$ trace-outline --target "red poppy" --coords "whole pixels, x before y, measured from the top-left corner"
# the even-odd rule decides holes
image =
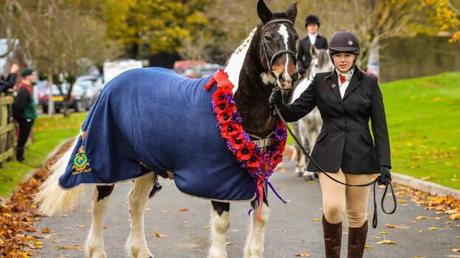
[[[220,91],[216,91],[213,95],[212,97],[215,104],[223,102],[227,102],[227,98],[225,93]]]
[[[235,136],[230,138],[230,143],[233,148],[233,149],[238,150],[245,145],[244,139],[241,134]]]
[[[253,153],[253,149],[250,148],[250,145],[247,145],[241,148],[242,149],[237,150],[236,155],[238,161],[246,161],[250,159]]]
[[[272,157],[272,162],[274,167],[275,166],[282,161],[282,155],[280,154],[276,154]]]
[[[252,155],[248,161],[247,162],[247,167],[250,168],[255,169],[259,167],[261,162],[260,163],[260,159],[255,155]]]
[[[232,120],[232,113],[228,111],[225,111],[217,114],[217,119],[220,124],[226,123]]]
[[[229,139],[234,136],[242,134],[243,130],[242,124],[229,122],[227,123],[222,124],[221,129],[221,134],[225,139]]]

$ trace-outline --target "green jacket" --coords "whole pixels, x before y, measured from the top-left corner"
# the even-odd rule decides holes
[[[13,115],[16,120],[27,119],[35,120],[37,116],[35,104],[32,94],[32,87],[24,83],[19,83],[18,87],[18,91],[13,104]]]

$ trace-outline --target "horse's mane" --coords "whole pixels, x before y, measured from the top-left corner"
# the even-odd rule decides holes
[[[227,63],[225,70],[227,73],[229,77],[230,82],[234,85],[233,91],[234,93],[238,89],[239,79],[240,72],[243,66],[245,58],[251,42],[254,36],[257,29],[257,27],[250,32],[250,33],[247,37],[242,43],[232,54]]]
[[[323,67],[324,64],[329,61],[329,55],[327,51],[322,49],[320,51],[319,49],[318,58],[318,65],[319,67]]]

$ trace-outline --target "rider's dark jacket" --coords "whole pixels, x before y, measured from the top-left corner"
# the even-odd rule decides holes
[[[303,71],[300,73],[304,73],[310,65],[312,58],[310,52],[311,43],[308,34],[306,37],[300,40],[299,41],[298,46],[297,59],[299,71]],[[328,49],[328,43],[326,38],[325,37],[318,34],[314,44],[317,49]]]
[[[356,68],[342,100],[339,89],[339,85],[336,72],[317,74],[308,89],[295,101],[289,105],[281,105],[280,111],[288,122],[296,121],[304,116],[317,106],[323,120],[323,124],[312,153],[312,157],[325,172],[336,172],[341,168],[345,173],[358,174],[364,174],[377,173],[382,165],[391,168],[389,139],[382,95],[376,77],[365,74]],[[319,171],[321,170],[310,161],[308,167],[308,171]],[[369,120],[371,120],[373,137],[371,137],[369,126]]]

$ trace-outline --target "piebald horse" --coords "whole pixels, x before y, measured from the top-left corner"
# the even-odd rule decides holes
[[[133,114],[110,112],[105,116],[98,113],[102,108],[119,108],[116,104],[134,94],[141,88],[155,94],[154,85],[150,84],[163,78],[170,78],[174,81],[180,81],[186,84],[183,88],[205,95],[201,89],[190,88],[202,80],[186,79],[171,75],[166,70],[154,69],[137,69],[120,74],[107,85],[86,120],[96,124],[109,120],[119,126],[128,127],[134,134],[127,137],[122,129],[116,130],[110,126],[103,126],[100,130],[107,130],[110,136],[98,134],[98,130],[91,132],[82,131],[75,144],[52,168],[52,174],[44,183],[36,198],[42,212],[47,215],[51,215],[68,210],[73,207],[81,197],[87,184],[80,182],[71,187],[63,187],[63,178],[75,176],[89,177],[94,173],[104,169],[101,165],[108,160],[120,166],[111,166],[107,170],[116,169],[126,166],[120,162],[126,160],[134,164],[125,167],[142,166],[143,170],[131,178],[122,173],[117,173],[118,178],[134,181],[133,187],[128,195],[131,220],[131,228],[126,244],[126,250],[130,257],[141,258],[154,257],[148,247],[144,230],[144,211],[149,197],[153,197],[156,190],[154,183],[158,175],[165,176],[159,171],[151,168],[150,164],[142,158],[152,156],[147,150],[139,154],[138,150],[151,139],[161,141],[170,132],[162,131],[165,135],[152,135],[152,132],[146,132],[144,127],[136,127],[138,123],[152,123],[160,118],[147,116],[148,112],[139,108],[133,108]],[[297,10],[296,4],[291,5],[285,12],[272,13],[262,0],[258,0],[257,12],[261,22],[232,55],[225,70],[233,87],[235,103],[242,121],[243,128],[253,141],[269,141],[278,123],[278,119],[274,117],[267,101],[274,86],[286,90],[291,89],[297,74],[295,58],[295,48],[298,37],[294,27]],[[117,181],[112,182],[102,180],[102,174],[95,178],[103,182],[93,184],[92,221],[85,248],[86,256],[92,258],[105,258],[103,234],[103,220],[111,194]],[[226,246],[226,234],[229,228],[229,219],[230,199],[220,199],[210,198],[212,205],[210,226],[211,241],[208,258],[227,257]],[[269,208],[264,194],[263,202],[257,203],[253,195],[249,200],[253,210],[244,251],[244,257],[262,257],[265,227],[268,220]],[[164,105],[176,101],[163,96],[154,100],[145,99],[132,105],[142,105],[147,108],[160,102]],[[183,162],[182,157],[196,154],[185,155],[168,152],[168,156],[175,156],[163,162]],[[93,145],[86,149],[88,141],[97,142],[109,149],[105,153]],[[86,155],[91,156],[91,151],[104,155],[104,159],[88,160]],[[107,147],[124,137],[128,139],[114,149]],[[188,119],[188,115],[177,112],[175,119],[181,121]],[[147,140],[139,145],[138,134],[146,135]],[[141,121],[131,121],[130,117],[139,115]],[[165,106],[160,111],[169,112],[173,107]],[[196,129],[214,126],[197,124]],[[195,101],[191,99],[181,103],[187,105]],[[124,124],[116,119],[124,119],[130,123]],[[175,171],[167,171],[173,175],[177,186]],[[97,165],[97,169],[90,167],[92,162]],[[210,112],[208,108],[200,107],[203,111]],[[175,95],[172,91],[168,93],[171,98]],[[196,134],[193,138],[206,136]],[[107,142],[100,139],[107,136]],[[218,161],[214,167],[221,167]],[[97,121],[100,116],[105,121]],[[219,190],[220,185],[212,185]],[[72,173],[68,175],[69,166]],[[196,159],[200,162],[207,159]],[[165,144],[161,148],[169,148]],[[127,158],[124,153],[131,154]],[[136,140],[127,141],[132,138]]]

